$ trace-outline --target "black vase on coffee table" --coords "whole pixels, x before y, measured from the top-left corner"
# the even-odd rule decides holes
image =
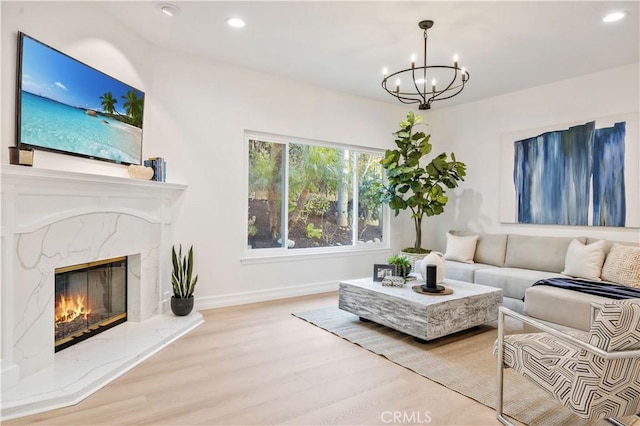
[[[441,292],[445,290],[445,286],[440,286],[436,284],[437,269],[436,265],[430,264],[426,266],[426,283],[420,287],[424,292],[433,293],[437,293]]]

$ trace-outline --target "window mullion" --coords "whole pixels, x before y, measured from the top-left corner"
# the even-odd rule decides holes
[[[360,184],[358,176],[358,153],[352,150],[352,162],[353,184],[352,221],[352,243],[354,246],[358,244],[358,225],[359,215],[358,211],[359,203],[359,186]]]
[[[281,234],[283,239],[283,245],[284,249],[288,250],[288,238],[289,232],[288,228],[289,218],[288,219],[289,211],[288,207],[289,205],[289,143],[288,141],[284,143],[283,155],[284,155],[283,163],[285,163],[283,180],[284,180],[282,187],[283,189],[282,199],[283,199],[281,210],[282,224],[281,223],[282,230]]]

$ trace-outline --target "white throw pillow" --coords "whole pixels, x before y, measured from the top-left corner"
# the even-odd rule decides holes
[[[614,243],[607,257],[602,270],[602,279],[608,281],[632,287],[640,288],[640,247],[628,246],[616,243]]]
[[[458,236],[447,233],[447,243],[445,257],[446,260],[452,260],[467,263],[474,263],[474,257],[478,236],[479,235],[467,236]]]
[[[604,249],[606,244],[604,239],[588,245],[584,245],[579,240],[573,239],[568,248],[565,259],[565,266],[562,274],[577,278],[582,278],[594,281],[601,281],[600,277],[605,257]]]

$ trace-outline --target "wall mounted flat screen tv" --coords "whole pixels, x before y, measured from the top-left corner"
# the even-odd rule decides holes
[[[142,153],[142,132],[144,105],[144,93],[20,32],[18,36],[17,100],[17,146],[23,149],[36,149],[56,152],[123,164],[140,164]]]

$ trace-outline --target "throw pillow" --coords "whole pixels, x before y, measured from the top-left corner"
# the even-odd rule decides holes
[[[602,240],[588,245],[584,245],[579,241],[574,239],[568,247],[565,259],[565,266],[562,274],[577,278],[582,278],[597,281],[601,280],[600,276],[605,258],[604,248],[606,243]]]
[[[445,255],[445,260],[452,260],[467,263],[474,263],[473,259],[474,259],[475,250],[478,238],[478,235],[468,236],[457,236],[447,233],[447,243]]]
[[[614,243],[605,261],[602,271],[602,279],[628,286],[640,288],[640,247],[628,246],[616,243]]]

